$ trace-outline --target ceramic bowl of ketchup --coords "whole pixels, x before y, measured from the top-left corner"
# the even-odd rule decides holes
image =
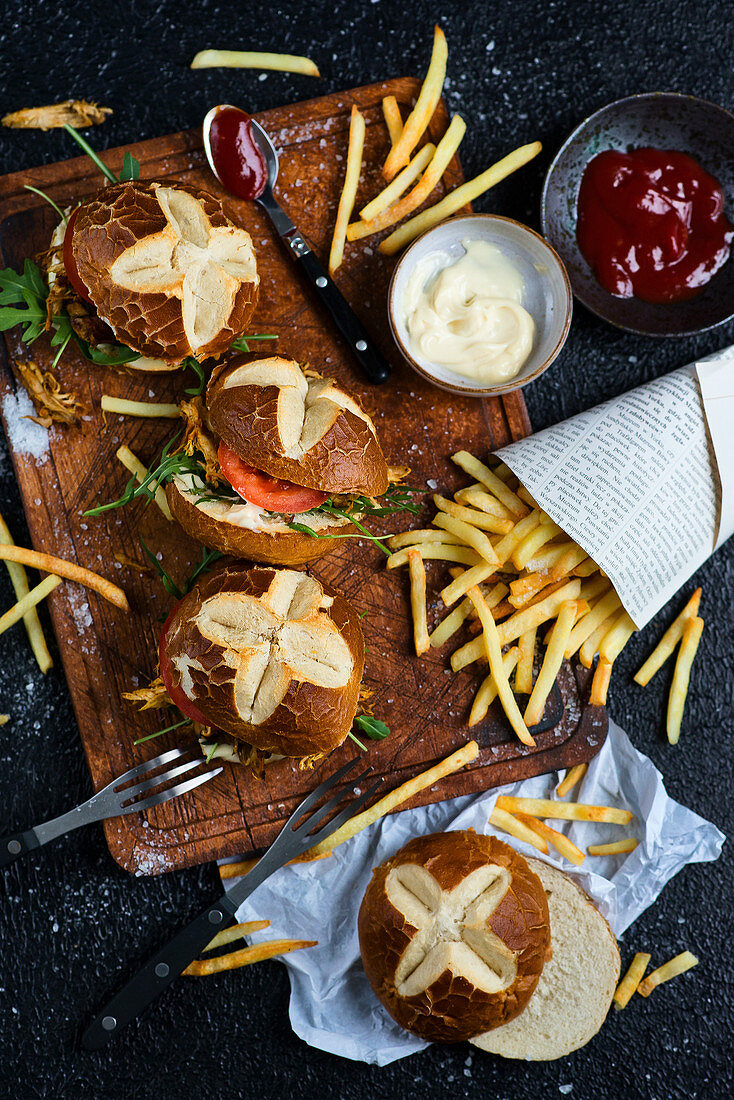
[[[734,318],[734,240],[728,254],[726,223],[734,223],[734,114],[707,101],[676,93],[646,93],[622,99],[599,110],[579,125],[562,147],[548,170],[543,191],[541,214],[544,235],[562,258],[568,271],[575,297],[596,315],[621,329],[652,336],[685,336],[707,330]],[[698,206],[692,215],[686,215],[683,204],[667,216],[667,200],[655,190],[658,166],[668,175],[667,193],[679,173],[681,194],[690,194],[693,186]],[[642,265],[631,296],[619,296],[627,276],[614,277],[614,266],[632,242],[638,256],[647,258],[648,268]],[[633,180],[631,210],[625,208],[618,191],[621,170]],[[687,287],[697,279],[696,270],[716,270],[700,289]],[[592,181],[602,197],[607,186],[608,204],[588,202]],[[715,211],[717,183],[723,195],[723,219]],[[594,161],[607,150],[623,156]],[[623,229],[624,239],[614,239],[614,225]],[[680,225],[692,216],[690,236]],[[579,197],[582,214],[579,244]],[[650,157],[639,150],[659,151]],[[650,205],[657,207],[648,218]]]

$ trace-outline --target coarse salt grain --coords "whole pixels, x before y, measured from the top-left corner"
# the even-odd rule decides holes
[[[15,453],[34,457],[41,465],[49,457],[49,436],[46,428],[27,418],[35,414],[35,409],[26,390],[20,385],[15,394],[8,392],[3,396],[3,413],[11,448]]]

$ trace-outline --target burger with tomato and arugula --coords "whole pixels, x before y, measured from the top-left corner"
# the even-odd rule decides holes
[[[226,555],[263,563],[299,566],[331,551],[342,537],[365,537],[384,546],[364,525],[364,519],[420,510],[412,501],[412,491],[398,483],[403,471],[388,468],[371,418],[339,384],[281,356],[262,358],[234,356],[214,368],[204,396],[180,405],[187,422],[185,434],[165,449],[157,466],[151,468],[141,485],[131,478],[123,498],[91,510],[92,515],[142,496],[150,497],[155,487],[165,485],[170,512],[186,532],[203,545]]]

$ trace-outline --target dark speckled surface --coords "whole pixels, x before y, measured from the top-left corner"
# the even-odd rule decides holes
[[[534,1066],[496,1061],[466,1047],[431,1050],[385,1070],[350,1064],[307,1048],[288,1029],[286,971],[274,962],[213,979],[178,983],[152,1014],[101,1055],[79,1051],[79,1028],[126,973],[211,896],[217,876],[209,867],[148,881],[128,877],[110,860],[100,830],[93,826],[5,873],[0,888],[0,1096],[116,1100],[298,1096],[380,1100],[407,1096],[529,1098],[718,1098],[731,1094],[731,860],[689,868],[677,877],[627,935],[622,951],[625,965],[635,948],[651,950],[662,960],[688,947],[701,956],[700,968],[611,1018],[596,1041],[560,1063]],[[212,103],[233,100],[260,109],[361,83],[425,70],[432,22],[440,11],[450,46],[448,101],[469,123],[461,156],[472,174],[516,145],[540,136],[545,152],[519,183],[507,181],[476,205],[536,225],[544,168],[579,120],[606,103],[638,91],[664,89],[691,93],[734,108],[732,8],[728,0],[593,0],[412,3],[208,3],[204,0],[53,2],[5,0],[0,25],[0,105],[4,111],[77,95],[114,107],[115,115],[92,135],[98,149],[195,125]],[[615,672],[610,712],[663,771],[670,792],[731,833],[734,546],[729,544],[699,572],[707,621],[680,746],[672,750],[662,741],[666,675],[643,692],[630,682],[635,666],[668,617],[664,615],[626,649]],[[18,629],[0,640],[0,709],[13,718],[0,732],[0,801],[3,829],[17,830],[89,796],[90,788],[63,678],[57,670],[39,677]],[[565,349],[554,367],[525,392],[533,423],[541,428],[734,340],[734,324],[697,338],[661,342],[613,330],[578,307]],[[322,66],[323,80],[219,71],[191,73],[186,66],[196,49],[219,43],[310,53]],[[69,140],[60,134],[1,132],[0,171],[10,171],[73,155]],[[7,455],[0,446],[0,508],[20,540],[24,522]],[[0,606],[8,606],[12,594],[4,572],[0,576]]]

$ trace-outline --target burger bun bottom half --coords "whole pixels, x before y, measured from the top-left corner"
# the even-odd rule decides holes
[[[477,1047],[506,1058],[542,1061],[558,1059],[585,1045],[600,1029],[608,1013],[620,973],[620,956],[615,938],[607,922],[583,890],[565,874],[541,860],[529,858],[528,863],[541,880],[547,896],[551,931],[552,957],[545,965],[534,993],[522,1013],[510,1022],[469,1040]]]

